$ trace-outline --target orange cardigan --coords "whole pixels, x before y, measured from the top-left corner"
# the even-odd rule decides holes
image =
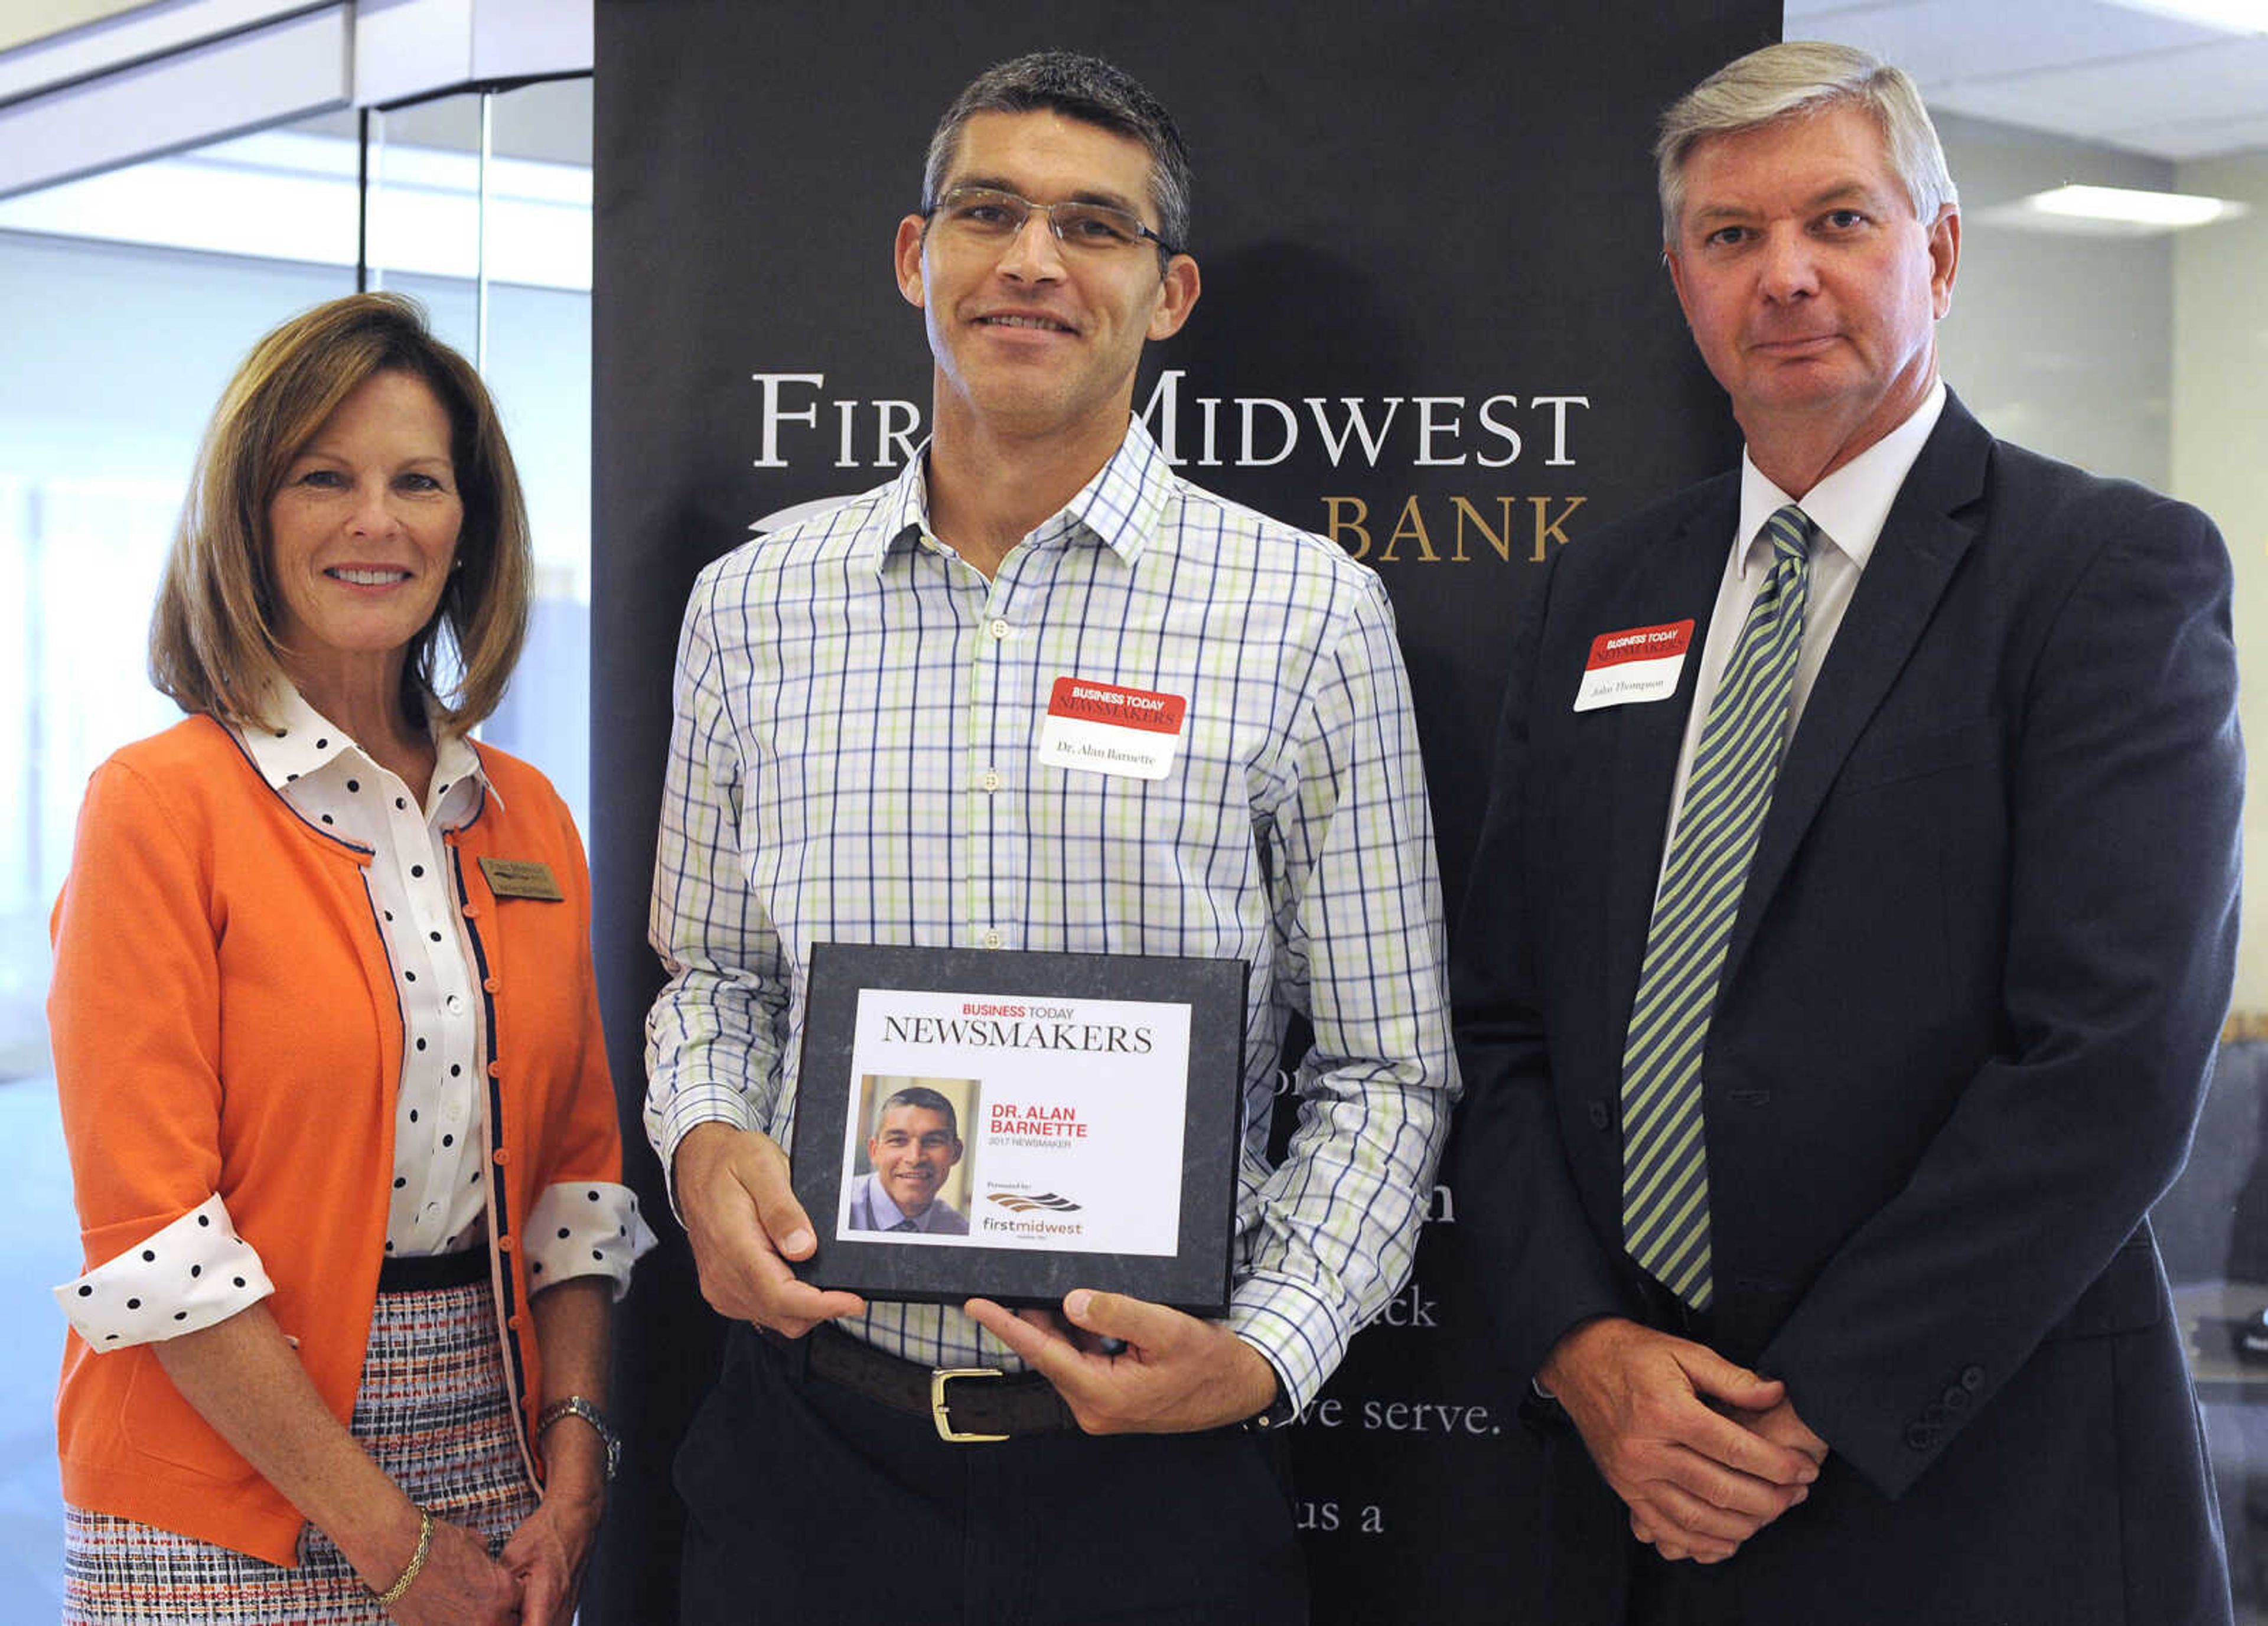
[[[220,1193],[240,1235],[256,1248],[276,1290],[268,1304],[334,1416],[350,1418],[382,1261],[403,1034],[389,961],[364,877],[369,852],[302,820],[269,787],[225,727],[202,716],[119,751],[90,780],[70,874],[53,917],[52,1040],[87,1268],[103,1262]],[[570,814],[540,773],[500,751],[479,748],[493,793],[468,826],[448,836],[457,894],[487,996],[492,1282],[524,1439],[542,1394],[519,1240],[531,1204],[551,1182],[619,1180],[621,1145],[591,967],[588,873]],[[159,1526],[283,1564],[294,1563],[303,1518],[181,1399],[148,1345],[98,1354],[73,1332],[67,1336],[57,1415],[63,1494],[74,1505]],[[544,862],[565,901],[495,897],[477,864],[481,857]]]

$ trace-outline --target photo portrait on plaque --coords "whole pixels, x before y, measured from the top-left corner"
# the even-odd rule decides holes
[[[792,1172],[807,1213],[831,1218],[802,1274],[814,1283],[878,1299],[1052,1303],[1075,1285],[1123,1291],[1197,1313],[1218,1313],[1226,1306],[1246,970],[1242,961],[824,944],[814,946]]]
[[[968,1236],[968,1188],[976,1170],[960,1125],[981,1122],[978,1080],[869,1073],[859,1079],[860,1111],[847,1116],[844,1141],[845,1173],[838,1225],[843,1231],[876,1232],[895,1240],[950,1241]]]

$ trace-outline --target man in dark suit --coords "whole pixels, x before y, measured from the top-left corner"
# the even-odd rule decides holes
[[[2097,479],[1992,438],[1939,381],[1933,342],[1959,264],[1960,214],[1934,130],[1905,76],[1845,47],[1792,44],[1736,61],[1670,110],[1659,150],[1668,269],[1697,343],[1747,436],[1744,465],[1555,557],[1517,635],[1491,803],[1457,949],[1457,1020],[1469,1092],[1457,1184],[1514,1371],[1533,1383],[1555,1478],[1552,1621],[2226,1622],[2228,1585],[2197,1409],[2146,1213],[2183,1164],[2232,979],[2241,776],[2227,551],[2203,514],[2131,484]]]

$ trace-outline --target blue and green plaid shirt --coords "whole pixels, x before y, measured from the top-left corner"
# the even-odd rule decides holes
[[[647,1131],[666,1167],[690,1128],[717,1119],[790,1143],[810,945],[826,940],[1243,959],[1250,968],[1232,1328],[1269,1357],[1294,1403],[1309,1402],[1358,1331],[1406,1280],[1458,1085],[1448,1027],[1440,888],[1424,776],[1390,607],[1377,577],[1328,543],[1186,484],[1136,421],[1118,452],[1066,507],[1021,541],[990,582],[933,537],[920,457],[891,483],[723,557],[697,578],[682,628],[650,934],[672,975],[649,1017]],[[1072,771],[1038,762],[1038,732],[1058,675],[1186,696],[1179,754],[1161,781]],[[931,1365],[1016,1364],[957,1308],[881,1303],[848,1331]],[[1315,1042],[1292,1074],[1300,1121],[1285,1158],[1270,1167],[1266,1152],[1280,1045],[1292,1012],[1309,1017]]]

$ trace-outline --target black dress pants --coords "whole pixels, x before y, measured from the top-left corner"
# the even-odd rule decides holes
[[[1072,1431],[980,1445],[944,1442],[931,1424],[806,1375],[801,1346],[781,1351],[740,1325],[732,1332],[724,1372],[680,1448],[675,1480],[688,1512],[681,1582],[684,1626],[909,1621],[1046,1626],[1052,1622],[1145,1622],[1148,1626],[1297,1626],[1307,1620],[1305,1571],[1280,1461],[1280,1443],[1233,1430],[1181,1436],[1090,1437]]]

